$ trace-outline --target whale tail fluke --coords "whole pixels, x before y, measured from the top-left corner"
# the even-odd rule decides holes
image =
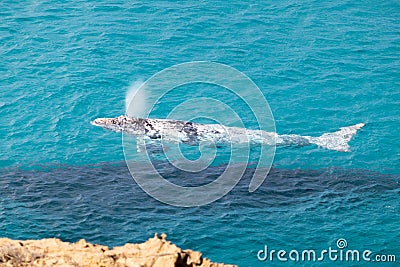
[[[360,129],[365,126],[365,123],[359,123],[354,125],[340,128],[340,130],[332,133],[325,133],[318,137],[312,138],[311,142],[319,146],[332,150],[343,152],[350,152],[350,147],[348,143],[357,132]]]

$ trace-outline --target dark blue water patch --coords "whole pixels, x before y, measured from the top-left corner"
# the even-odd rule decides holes
[[[123,239],[123,232],[113,233],[110,237],[109,227],[119,229],[116,225],[129,223],[143,217],[143,214],[153,214],[147,218],[174,214],[179,217],[175,223],[183,223],[185,214],[190,214],[195,210],[205,215],[229,212],[223,209],[232,208],[290,209],[295,206],[313,203],[320,205],[327,205],[339,199],[354,204],[361,203],[363,199],[372,198],[377,195],[400,195],[400,176],[382,174],[361,170],[344,170],[340,169],[318,170],[289,170],[272,168],[262,186],[255,193],[248,193],[248,186],[254,170],[247,168],[242,179],[234,190],[218,201],[203,207],[185,209],[168,206],[149,197],[133,180],[126,166],[122,163],[103,164],[81,167],[65,167],[26,171],[20,170],[0,172],[0,184],[2,200],[1,227],[3,236],[11,236],[15,238],[29,237],[62,236],[70,240],[74,240],[82,236],[102,242],[114,244]],[[226,166],[213,167],[194,175],[177,169],[169,165],[158,164],[158,168],[164,168],[163,172],[172,182],[180,180],[179,184],[185,186],[193,186],[193,180],[202,180],[201,184],[213,181],[224,171]],[[100,229],[105,230],[104,235],[96,231]],[[29,232],[24,226],[29,225]]]
[[[133,180],[125,163],[106,163],[88,166],[63,166],[31,170],[11,169],[0,171],[0,236],[18,239],[56,237],[73,242],[83,238],[93,242],[113,246],[129,242],[142,242],[157,232],[166,232],[171,240],[184,248],[198,249],[213,260],[236,263],[245,266],[257,266],[258,262],[254,253],[266,242],[271,245],[295,248],[302,242],[308,246],[320,248],[340,237],[352,238],[353,243],[363,243],[362,247],[381,245],[383,249],[393,247],[400,235],[392,231],[398,227],[400,204],[400,177],[358,170],[329,169],[323,170],[291,170],[272,168],[266,180],[256,192],[248,193],[248,186],[254,169],[248,168],[239,184],[228,194],[216,202],[200,207],[182,208],[166,205],[148,196]],[[193,179],[211,181],[224,171],[226,166],[217,166],[199,174],[195,177],[166,165],[164,171],[173,177],[172,181],[181,180],[181,184],[191,185]],[[379,237],[373,230],[379,226]]]

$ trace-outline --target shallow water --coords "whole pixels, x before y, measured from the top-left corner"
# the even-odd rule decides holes
[[[317,1],[268,3],[232,1],[228,3],[190,1],[183,3],[161,2],[55,1],[1,1],[0,6],[0,172],[1,194],[0,235],[15,238],[39,238],[57,236],[69,241],[75,241],[82,237],[111,246],[128,242],[143,241],[156,232],[166,232],[179,246],[199,250],[215,261],[236,263],[242,266],[265,266],[268,262],[258,262],[256,254],[266,243],[273,248],[298,249],[308,248],[323,249],[335,243],[338,238],[346,238],[350,248],[369,249],[375,252],[400,254],[398,243],[400,146],[399,129],[400,84],[399,66],[400,46],[400,5],[397,1],[321,3]],[[132,181],[123,162],[124,158],[120,135],[91,126],[89,122],[97,117],[121,115],[125,113],[125,94],[131,84],[145,80],[160,70],[182,62],[200,60],[214,61],[230,65],[248,75],[259,87],[268,100],[279,133],[294,133],[315,136],[363,121],[368,125],[350,142],[352,153],[342,153],[311,147],[277,149],[272,173],[260,189],[251,194],[247,192],[248,176],[227,197],[203,207],[184,209],[167,206],[150,198]],[[213,88],[189,86],[167,97],[153,115],[162,117],[177,103],[193,96],[209,96],[214,94]],[[225,162],[220,162],[206,172],[195,177],[200,183],[217,175]],[[186,174],[167,169],[176,183],[194,182]],[[241,117],[251,125],[245,111]],[[230,99],[232,106],[239,106],[235,99]]]

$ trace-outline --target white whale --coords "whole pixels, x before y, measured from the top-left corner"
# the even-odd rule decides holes
[[[137,118],[126,116],[121,116],[114,118],[97,118],[90,124],[117,132],[122,132],[142,138],[153,139],[160,139],[171,142],[176,142],[192,144],[197,144],[201,142],[212,142],[218,145],[223,145],[229,143],[238,143],[249,142],[253,144],[284,146],[300,146],[315,145],[332,150],[343,152],[349,152],[350,148],[348,143],[357,132],[360,129],[366,125],[362,122],[351,126],[343,127],[338,131],[330,133],[325,133],[317,137],[288,134],[279,135],[274,132],[268,132],[260,130],[253,130],[235,127],[228,127],[218,124],[204,124],[184,121],[164,119],[151,119]]]

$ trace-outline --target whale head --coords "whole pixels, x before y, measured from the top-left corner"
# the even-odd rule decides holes
[[[109,130],[116,131],[121,131],[127,123],[128,119],[126,116],[118,116],[120,117],[112,118],[97,118],[93,121],[91,121],[91,123],[92,125],[101,127]]]
[[[139,119],[123,115],[118,117],[112,118],[97,118],[89,123],[93,124],[92,125],[104,128],[105,129],[117,132],[126,132],[132,134],[138,134],[142,133],[143,127],[143,119]]]

